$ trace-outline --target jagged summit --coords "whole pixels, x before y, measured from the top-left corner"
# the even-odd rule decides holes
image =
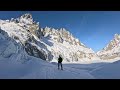
[[[28,18],[33,19],[31,14],[29,13],[25,13],[27,14],[24,14],[20,17],[23,18],[30,19]]]
[[[15,19],[15,18],[11,18],[11,20],[10,20],[12,23],[13,21],[17,23],[26,23],[27,22],[27,24],[33,24],[33,18],[32,18],[32,15],[29,13],[24,14],[21,16]],[[28,22],[27,21],[28,21]]]
[[[19,23],[24,23],[29,25],[30,24],[34,24],[33,20],[32,15],[27,13],[27,14],[22,15],[19,20],[21,22]]]
[[[46,27],[42,29],[42,30],[44,37],[52,36],[50,37],[54,39],[53,40],[57,41],[58,42],[63,43],[63,41],[65,41],[71,44],[72,45],[80,45],[85,47],[85,45],[78,40],[80,39],[75,38],[69,31],[64,28],[57,29],[51,28],[46,26]],[[54,37],[53,38],[53,36],[54,36]]]

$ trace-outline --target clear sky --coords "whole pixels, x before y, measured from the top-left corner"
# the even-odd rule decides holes
[[[42,27],[49,26],[47,27],[52,27],[57,29],[58,28],[65,28],[69,31],[76,37],[84,44],[88,47],[92,48],[95,51],[101,50],[103,48],[108,44],[111,39],[113,39],[115,33],[116,33],[120,34],[120,11],[0,11],[0,19],[7,19],[16,18],[22,15],[23,14],[27,13],[31,13],[35,21],[40,22],[40,26]]]

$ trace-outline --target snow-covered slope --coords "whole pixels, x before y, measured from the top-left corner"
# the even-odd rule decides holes
[[[20,54],[21,55],[27,57],[27,55],[33,56],[39,58],[43,60],[51,61],[55,61],[56,62],[59,55],[62,55],[63,59],[64,57],[64,62],[70,62],[89,63],[87,62],[92,63],[93,60],[100,60],[98,56],[96,55],[92,49],[87,47],[76,38],[68,31],[66,29],[62,28],[60,30],[52,28],[47,27],[45,28],[40,28],[39,23],[34,21],[31,14],[25,14],[20,17],[15,19],[13,18],[10,20],[0,20],[0,38],[1,42],[10,42],[10,44],[8,43],[4,50],[0,52],[0,53],[4,52],[4,56],[2,53],[1,55],[2,57],[7,58],[9,57],[10,58]],[[2,44],[3,46],[5,45],[3,44]],[[25,53],[27,54],[24,54]],[[20,56],[19,57],[20,59]]]
[[[115,34],[114,37],[114,39],[110,41],[110,43],[102,50],[98,52],[97,51],[98,57],[99,55],[101,59],[106,60],[119,60],[120,58],[120,35],[119,34]]]

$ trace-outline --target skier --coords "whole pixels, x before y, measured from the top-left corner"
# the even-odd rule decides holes
[[[63,70],[62,63],[63,59],[59,54],[58,63],[58,69],[59,71],[59,66],[61,66],[61,70]]]

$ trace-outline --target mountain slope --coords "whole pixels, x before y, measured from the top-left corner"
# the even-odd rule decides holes
[[[115,34],[114,37],[114,39],[109,42],[111,43],[107,43],[109,44],[102,50],[98,52],[97,53],[97,54],[101,59],[106,60],[116,60],[114,59],[119,60],[120,58],[120,35],[119,34]]]
[[[92,49],[87,47],[76,38],[69,32],[65,29],[64,28],[58,29],[57,30],[53,28],[45,27],[46,28],[42,28],[41,30],[43,38],[41,40],[45,42],[48,46],[46,46],[50,48],[49,49],[54,57],[53,60],[54,62],[58,57],[59,55],[63,55],[61,56],[63,57],[65,62],[86,62],[87,64],[87,61],[91,61],[92,63],[92,60],[99,60],[99,58]]]

